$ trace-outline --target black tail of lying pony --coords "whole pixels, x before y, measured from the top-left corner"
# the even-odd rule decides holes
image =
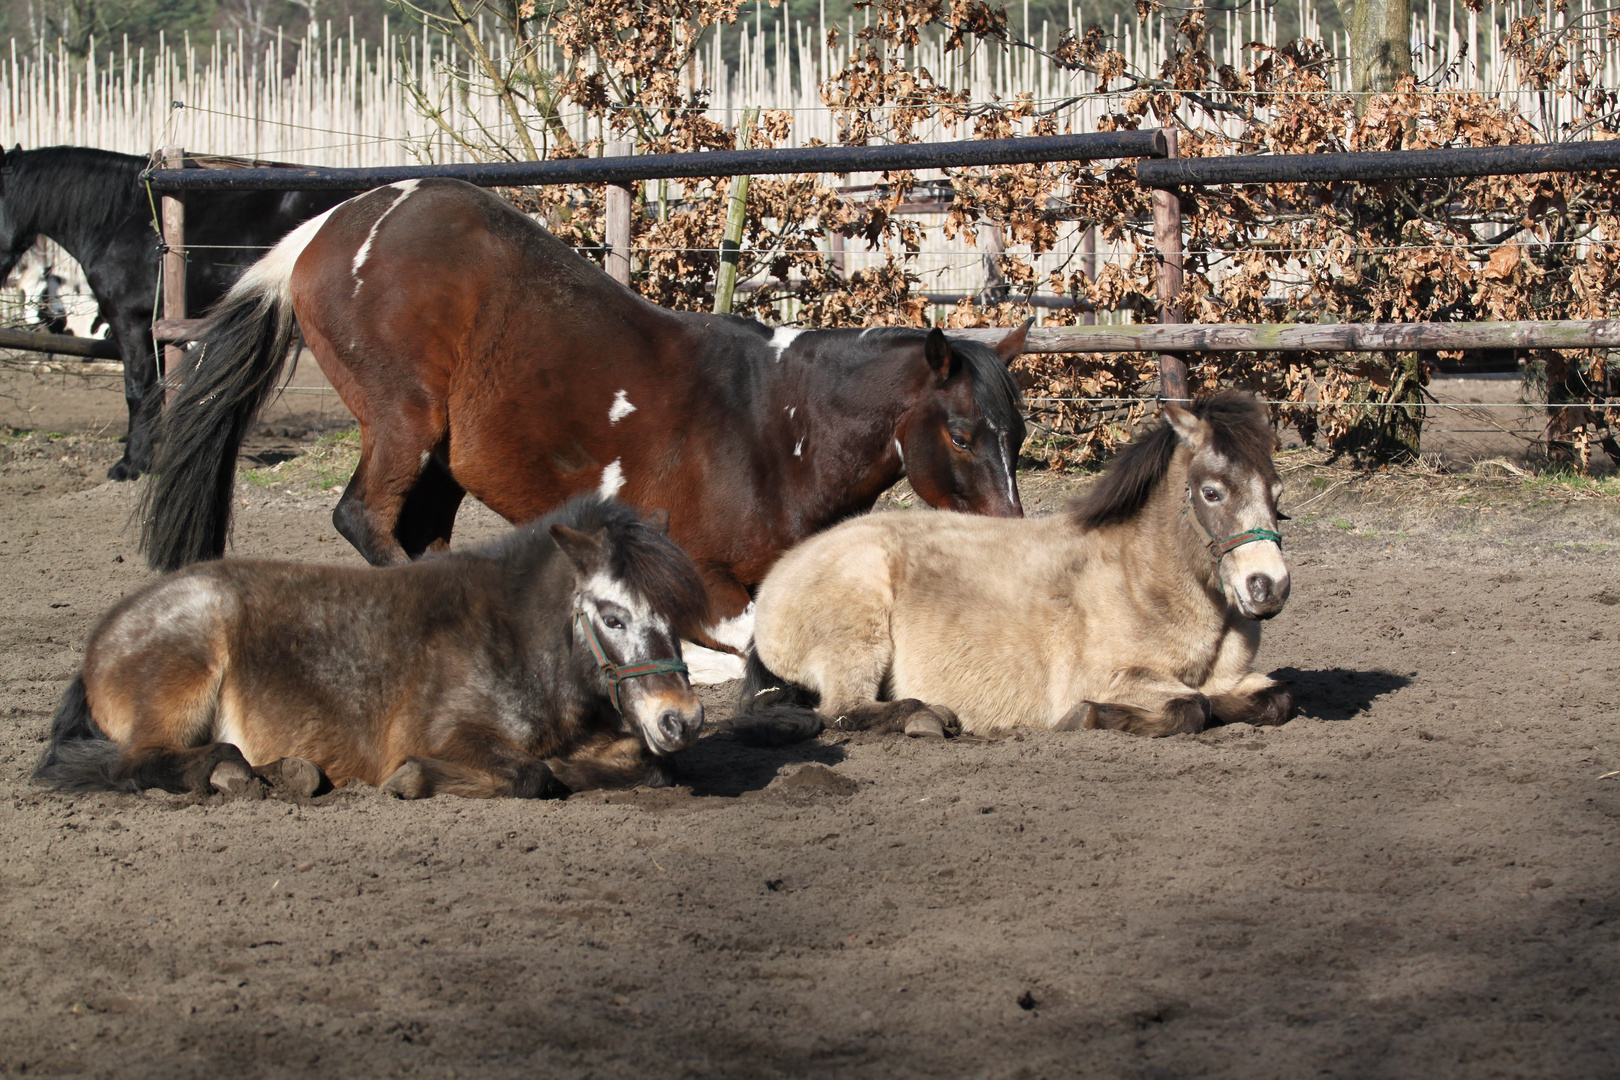
[[[82,675],[76,677],[64,695],[52,724],[49,744],[33,775],[33,780],[58,790],[74,792],[114,790],[137,791],[140,787],[135,780],[118,776],[121,754],[116,744],[105,737],[91,716]]]
[[[759,747],[783,746],[813,738],[821,732],[824,724],[813,708],[819,701],[812,691],[782,679],[770,671],[760,659],[756,650],[750,649],[737,712],[728,727],[744,745]]]
[[[142,545],[150,567],[166,571],[223,554],[228,536],[238,447],[250,424],[271,394],[287,358],[295,327],[290,297],[284,282],[255,275],[256,265],[211,313],[194,346],[199,359],[163,416],[149,484],[143,505]]]

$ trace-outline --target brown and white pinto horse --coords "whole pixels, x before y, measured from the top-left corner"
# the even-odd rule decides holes
[[[250,270],[213,314],[200,340],[201,358],[167,415],[144,535],[150,563],[165,570],[223,553],[237,444],[283,366],[294,317],[337,392],[361,423],[361,459],[333,516],[337,529],[374,565],[399,563],[448,545],[457,508],[467,492],[513,523],[532,520],[575,493],[592,490],[671,513],[671,535],[694,557],[709,587],[717,623],[699,641],[745,648],[747,614],[752,591],[781,552],[807,536],[866,509],[902,475],[934,506],[996,516],[1022,516],[1014,472],[1025,429],[1007,361],[1023,349],[1024,330],[1013,331],[995,348],[917,329],[798,331],[734,317],[672,312],[642,300],[500,198],[457,180],[406,181],[356,197],[297,230]]]

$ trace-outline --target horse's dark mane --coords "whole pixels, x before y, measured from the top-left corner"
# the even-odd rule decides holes
[[[691,558],[664,533],[648,525],[635,508],[592,492],[574,497],[538,521],[520,527],[498,541],[461,552],[470,557],[520,560],[537,551],[536,538],[545,537],[542,547],[550,550],[549,527],[561,524],[589,534],[605,529],[609,573],[639,595],[681,635],[690,637],[708,622],[709,593]]]
[[[992,347],[982,342],[954,337],[949,340],[953,351],[968,367],[971,375],[975,405],[996,430],[1015,432],[1020,443],[1024,429],[1021,394],[1005,363]],[[883,341],[910,341],[921,342],[928,336],[929,330],[910,327],[879,327],[853,332]]]
[[[1071,510],[1072,520],[1080,527],[1089,529],[1130,519],[1144,507],[1155,487],[1167,472],[1179,440],[1168,419],[1162,419],[1149,430],[1133,439],[1117,456],[1091,490]],[[1191,411],[1212,425],[1214,450],[1244,467],[1263,471],[1269,469],[1274,436],[1266,408],[1253,395],[1237,390],[1225,390],[1192,405]]]
[[[85,147],[57,146],[33,150],[6,152],[0,176],[0,191],[12,220],[34,226],[46,218],[70,223],[84,235],[94,235],[121,221],[139,209],[144,196],[137,179],[147,163],[144,158]]]

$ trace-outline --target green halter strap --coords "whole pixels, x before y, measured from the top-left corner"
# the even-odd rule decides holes
[[[1212,561],[1212,567],[1219,581],[1219,565],[1222,558],[1237,548],[1250,543],[1262,541],[1276,542],[1281,548],[1283,538],[1280,532],[1263,528],[1254,528],[1219,539],[1210,534],[1199,520],[1193,507],[1190,490],[1182,511],[1190,520],[1199,533],[1205,537],[1207,549]]]
[[[575,620],[581,628],[588,648],[609,684],[609,697],[614,708],[622,714],[620,699],[620,684],[629,679],[667,673],[687,675],[688,666],[679,658],[671,658],[652,660],[637,664],[622,665],[614,664],[607,656],[591,623],[582,607],[575,610]]]

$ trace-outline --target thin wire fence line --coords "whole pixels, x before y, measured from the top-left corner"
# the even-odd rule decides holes
[[[1620,400],[1585,403],[1546,403],[1540,402],[1504,403],[1384,402],[1380,401],[1346,402],[1297,401],[1274,399],[1261,399],[1259,403],[1269,406],[1320,408],[1425,408],[1459,410],[1480,409],[1620,409]],[[1160,399],[1156,397],[1119,398],[1059,397],[1041,397],[1037,398],[1024,398],[1026,402],[1048,402],[1102,404],[1118,407],[1156,404]]]

